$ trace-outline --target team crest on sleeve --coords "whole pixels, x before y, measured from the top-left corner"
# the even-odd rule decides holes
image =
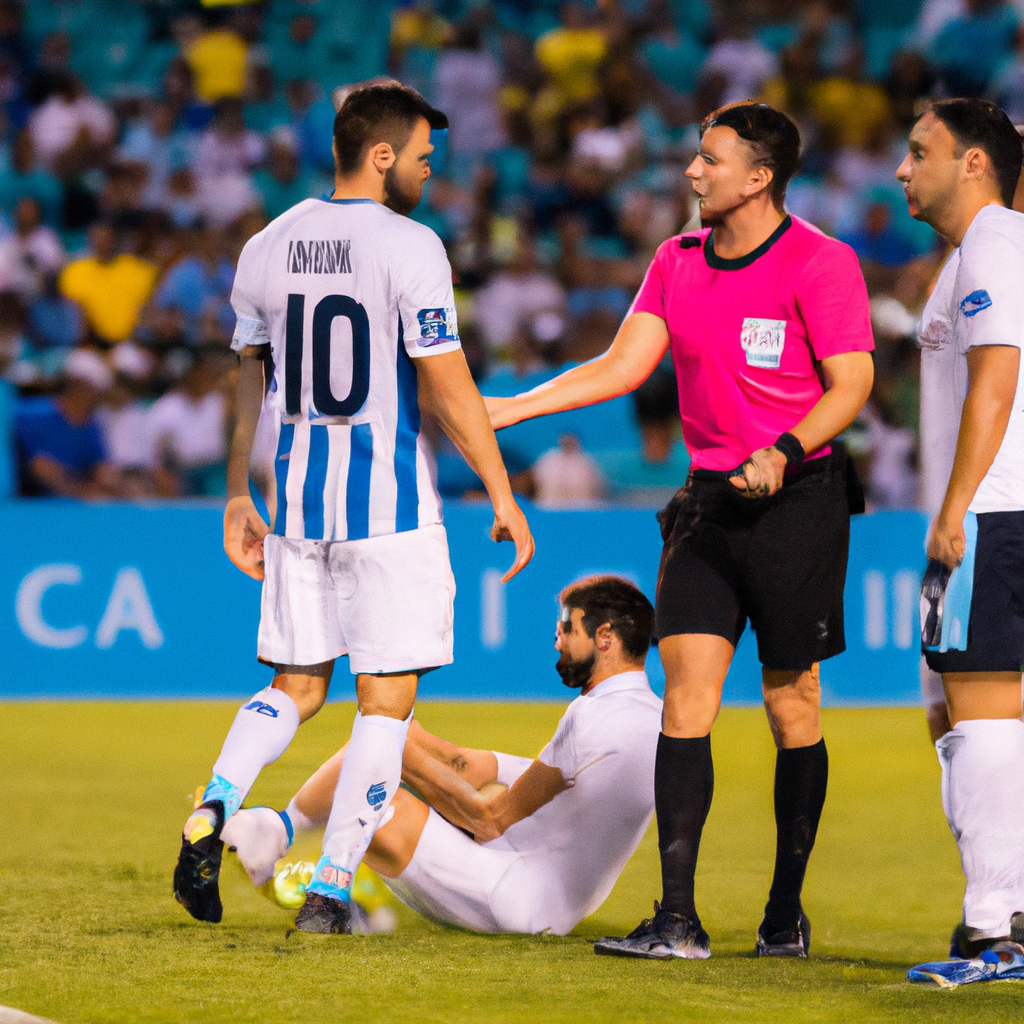
[[[967,317],[971,317],[984,310],[992,306],[992,300],[987,291],[983,289],[978,289],[970,293],[960,302],[959,307],[962,314]]]
[[[775,369],[780,367],[782,354],[784,349],[786,321],[760,318],[744,318],[741,333],[741,345],[745,352],[747,365],[760,368]]]
[[[421,347],[431,347],[446,342],[459,340],[455,308],[422,308],[418,314],[420,334],[417,344]]]

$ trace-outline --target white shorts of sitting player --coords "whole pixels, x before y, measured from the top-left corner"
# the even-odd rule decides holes
[[[585,916],[586,907],[580,906],[578,916],[564,913],[563,900],[548,900],[548,887],[557,881],[546,869],[544,851],[519,851],[506,847],[500,839],[482,846],[431,809],[411,862],[398,878],[383,878],[385,883],[403,902],[435,923],[486,933],[566,934]],[[561,914],[551,908],[563,905]]]
[[[352,673],[393,673],[438,667],[453,662],[453,606],[455,587],[444,526],[438,524],[398,533],[349,541],[316,541],[268,535],[264,542],[265,573],[258,638],[259,660],[278,665],[314,666],[348,654]]]

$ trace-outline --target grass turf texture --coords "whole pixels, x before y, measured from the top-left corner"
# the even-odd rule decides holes
[[[237,705],[225,703],[15,703],[0,707],[0,743],[4,766],[0,864],[0,1002],[68,1024],[92,1022],[358,1022],[401,1018],[409,1022],[738,1021],[742,1022],[1020,1020],[1024,985],[1003,981],[949,992],[911,986],[903,979],[908,965],[942,956],[963,895],[957,853],[939,806],[937,763],[917,709],[834,710],[824,716],[832,763],[829,798],[807,881],[804,901],[815,928],[810,962],[757,960],[750,953],[770,879],[774,842],[771,793],[774,753],[761,711],[727,708],[714,730],[716,793],[702,848],[696,893],[714,953],[708,962],[649,962],[595,957],[590,942],[604,934],[622,934],[647,915],[660,886],[653,826],[606,903],[568,937],[492,937],[442,930],[402,907],[395,935],[345,938],[286,934],[292,918],[256,894],[238,869],[224,873],[225,920],[218,926],[195,923],[171,897],[171,873],[194,787],[204,781]],[[425,727],[459,743],[533,755],[550,736],[562,710],[556,705],[423,703],[417,713]],[[249,800],[281,806],[303,780],[347,736],[354,708],[335,703],[306,725],[283,759],[266,771]]]

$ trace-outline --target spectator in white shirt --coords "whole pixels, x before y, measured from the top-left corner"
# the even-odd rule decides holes
[[[65,253],[58,235],[54,230],[42,224],[42,213],[39,203],[34,198],[24,197],[18,203],[14,212],[15,231],[0,240],[0,291],[15,291],[27,302],[42,293],[44,279],[61,271],[65,258]]]

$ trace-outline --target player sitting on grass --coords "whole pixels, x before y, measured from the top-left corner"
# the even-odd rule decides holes
[[[561,592],[562,615],[557,628],[558,671],[565,685],[582,692],[569,706],[554,735],[535,761],[503,753],[456,747],[412,723],[404,751],[402,780],[419,795],[399,789],[364,858],[405,903],[437,922],[483,932],[566,933],[602,903],[649,826],[654,806],[654,757],[663,704],[651,690],[643,670],[652,632],[653,608],[635,586],[617,577],[596,577],[579,581]],[[329,814],[345,749],[326,762],[304,785],[281,814],[266,808],[242,809],[224,826],[223,841],[234,847],[255,885],[267,881],[290,845],[291,831],[323,826]]]

